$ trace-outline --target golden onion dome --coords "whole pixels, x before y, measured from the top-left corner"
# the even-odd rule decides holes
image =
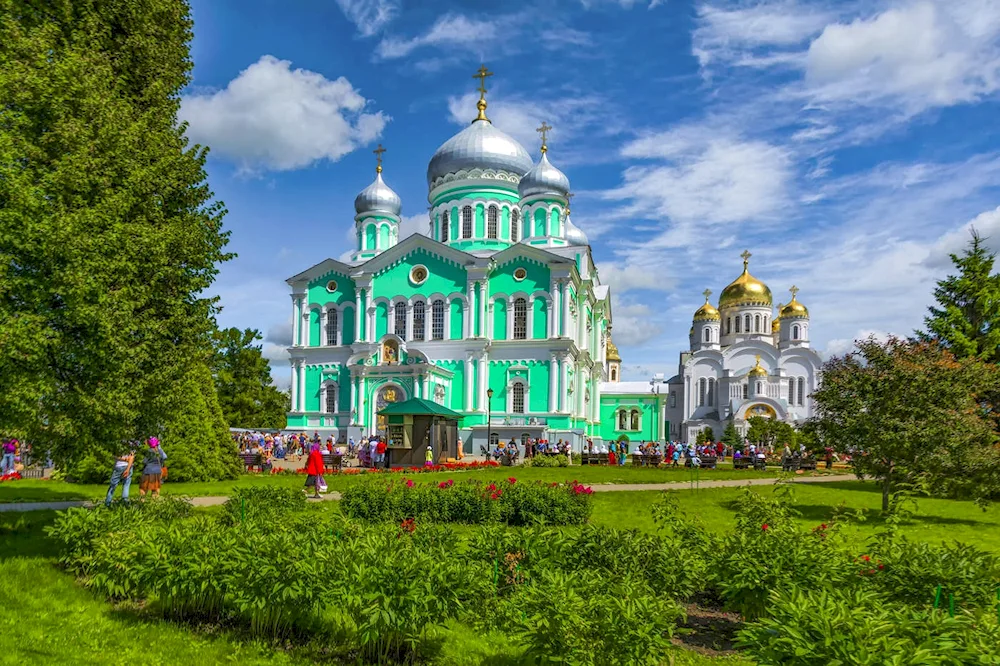
[[[767,370],[760,365],[760,355],[756,355],[756,363],[754,367],[749,370],[749,376],[756,377],[767,377]]]
[[[793,286],[789,291],[791,291],[793,296],[791,301],[783,307],[779,307],[779,317],[804,317],[808,318],[809,314],[807,308],[797,300],[796,296],[799,290],[797,287]]]
[[[773,335],[780,332],[780,316],[774,319],[771,326]]]
[[[746,250],[742,255],[744,263],[743,273],[723,290],[719,303],[720,308],[732,307],[742,305],[762,305],[770,307],[772,303],[772,297],[770,289],[762,282],[750,274],[748,270],[748,264],[751,254]]]
[[[708,301],[711,294],[711,290],[707,290],[704,292],[705,302],[695,313],[693,319],[695,321],[721,321],[721,316],[718,310]]]
[[[619,351],[617,347],[609,337],[607,345],[606,357],[608,361],[619,362],[622,360]]]

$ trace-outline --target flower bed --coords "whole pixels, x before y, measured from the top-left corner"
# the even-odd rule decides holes
[[[412,474],[451,471],[462,471],[495,468],[501,466],[496,461],[474,461],[467,463],[457,462],[453,463],[445,463],[429,466],[378,468],[324,468],[323,475],[331,475],[340,474],[345,475],[378,474],[384,475],[391,474]],[[281,475],[306,474],[304,466],[295,468],[273,468],[266,474],[275,475]],[[258,475],[262,473],[255,470],[247,470],[246,473],[252,475]]]
[[[23,477],[17,472],[16,471],[0,476],[0,482],[11,481],[15,480],[19,480]]]
[[[590,497],[592,489],[574,481],[566,484],[518,483],[516,478],[490,482],[468,480],[456,483],[452,480],[428,484],[415,482],[411,479],[399,480],[374,477],[343,491],[341,507],[346,516],[371,522],[400,522],[411,518],[423,521],[474,523],[498,522],[513,525],[545,524],[554,525],[573,525],[586,523],[591,511]]]

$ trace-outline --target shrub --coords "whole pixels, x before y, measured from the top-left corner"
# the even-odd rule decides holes
[[[892,603],[870,590],[836,591],[830,588],[810,590],[793,589],[774,590],[769,604],[770,614],[739,631],[737,645],[747,650],[753,658],[763,664],[791,664],[823,666],[830,664],[850,664],[860,666],[891,664],[1000,664],[996,649],[1000,641],[1000,628],[993,614],[974,615],[962,612],[953,617],[940,610],[916,610]]]
[[[263,522],[269,524],[290,514],[304,510],[307,504],[305,496],[300,489],[271,486],[259,486],[257,487],[240,487],[234,488],[229,498],[223,506],[222,521],[229,526],[242,522]]]
[[[569,461],[565,455],[557,455],[553,456],[541,455],[537,455],[524,461],[525,466],[534,467],[550,468],[559,467],[569,467]]]
[[[576,483],[564,484],[522,483],[512,477],[503,481],[487,482],[468,480],[462,482],[418,483],[410,479],[401,480],[372,477],[352,485],[342,494],[341,509],[349,517],[370,522],[399,522],[411,518],[421,521],[455,522],[472,524],[499,522],[515,525],[545,524],[554,525],[575,525],[587,522],[591,510],[590,489]]]

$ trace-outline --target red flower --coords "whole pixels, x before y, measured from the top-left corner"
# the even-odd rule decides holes
[[[825,524],[821,524],[820,528],[823,530],[829,529],[828,528],[827,524],[823,523]]]
[[[494,493],[490,495],[490,499],[493,500],[497,500],[499,497],[500,496],[496,493]]]
[[[878,569],[881,570],[885,569],[884,568],[884,565],[880,563],[878,565]]]
[[[515,484],[517,480],[513,477],[509,477],[507,481],[511,484]]]
[[[414,483],[412,479],[406,479],[406,485],[408,488],[412,488],[414,485]]]
[[[867,555],[863,555],[861,559],[866,562],[868,562],[870,561],[870,557]]]
[[[438,485],[439,489],[445,489],[449,487],[447,483],[445,482],[440,482]]]
[[[769,525],[766,523],[761,526],[762,531],[766,531],[769,529]]]

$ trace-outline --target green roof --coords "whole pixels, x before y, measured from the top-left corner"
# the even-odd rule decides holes
[[[435,402],[429,401],[419,398],[413,398],[402,402],[392,403],[377,413],[384,416],[397,415],[407,415],[438,416],[454,420],[461,420],[464,416]]]

